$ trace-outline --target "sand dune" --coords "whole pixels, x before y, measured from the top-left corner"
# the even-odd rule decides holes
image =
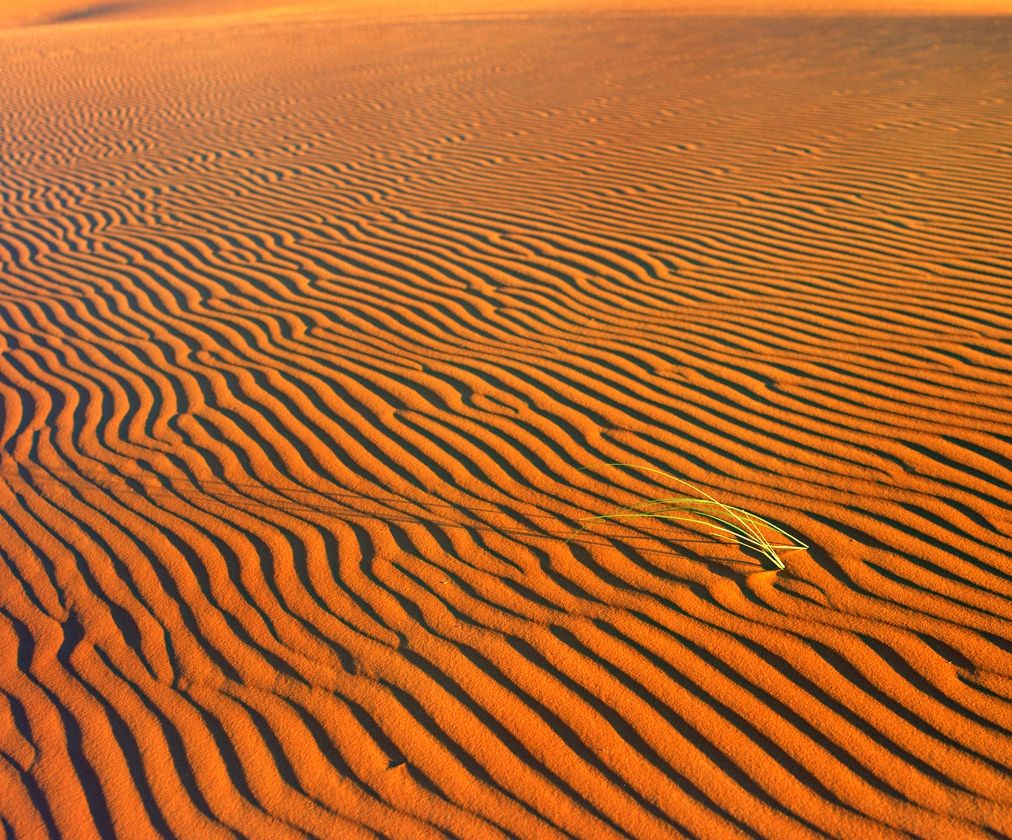
[[[0,350],[0,790],[0,818],[9,837],[125,837],[997,837],[1012,834],[1012,572],[1012,324],[1008,19],[756,20],[549,16],[515,20],[368,25],[307,20],[33,27],[0,37]],[[789,529],[812,545],[776,574],[741,549],[671,525],[599,523],[568,543],[579,518],[669,491],[647,477],[603,466],[613,460],[662,466]]]
[[[911,14],[1006,15],[1012,11],[1012,0],[774,0],[592,0],[494,0],[478,3],[474,0],[104,0],[0,0],[0,27],[102,23],[125,21],[219,18],[252,13],[273,18],[373,19],[382,20],[455,16],[483,17],[533,13],[644,12],[731,15],[837,14],[844,13],[878,14]]]

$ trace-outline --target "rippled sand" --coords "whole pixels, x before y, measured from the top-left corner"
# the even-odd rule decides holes
[[[1012,102],[1012,19],[737,19],[570,15],[380,24],[330,20],[318,14],[12,28],[0,36],[0,817],[9,837],[337,837],[994,837],[1012,834],[1012,513]],[[595,523],[568,543],[580,518],[671,491],[659,481],[603,465],[614,460],[661,466],[779,524],[812,545],[776,573],[743,549],[662,522]]]

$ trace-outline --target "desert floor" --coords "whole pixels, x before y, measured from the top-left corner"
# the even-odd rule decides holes
[[[132,19],[94,9],[54,25],[13,26],[0,33],[0,820],[8,837],[358,838],[1001,837],[1012,833],[1012,217],[1012,18],[732,18],[621,14],[513,14],[386,21],[328,18],[324,12]],[[660,467],[780,526],[812,546],[783,556],[785,571],[689,522],[579,519],[680,490],[660,476],[608,465],[612,461]]]

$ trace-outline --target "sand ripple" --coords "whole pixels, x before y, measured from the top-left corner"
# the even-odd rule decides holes
[[[743,21],[562,17],[380,26],[302,22],[139,23],[11,31],[0,36],[0,412],[0,817],[9,836],[160,837],[997,837],[1012,834],[1012,572],[1012,353],[1008,20]],[[788,528],[813,545],[776,575],[736,548],[657,526],[598,525],[568,544],[578,518],[665,491],[654,482],[602,466],[611,460],[662,465]]]

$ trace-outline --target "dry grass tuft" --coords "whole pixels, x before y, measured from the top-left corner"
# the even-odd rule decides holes
[[[778,569],[786,569],[779,552],[806,550],[809,546],[796,537],[765,519],[744,509],[723,503],[694,485],[663,470],[641,465],[611,462],[608,466],[639,470],[660,475],[690,490],[695,494],[654,499],[622,508],[614,512],[585,518],[579,521],[586,524],[593,521],[632,518],[649,518],[667,520],[704,526],[718,539],[730,540],[757,551]],[[786,538],[789,542],[773,542],[769,536],[770,531]]]

